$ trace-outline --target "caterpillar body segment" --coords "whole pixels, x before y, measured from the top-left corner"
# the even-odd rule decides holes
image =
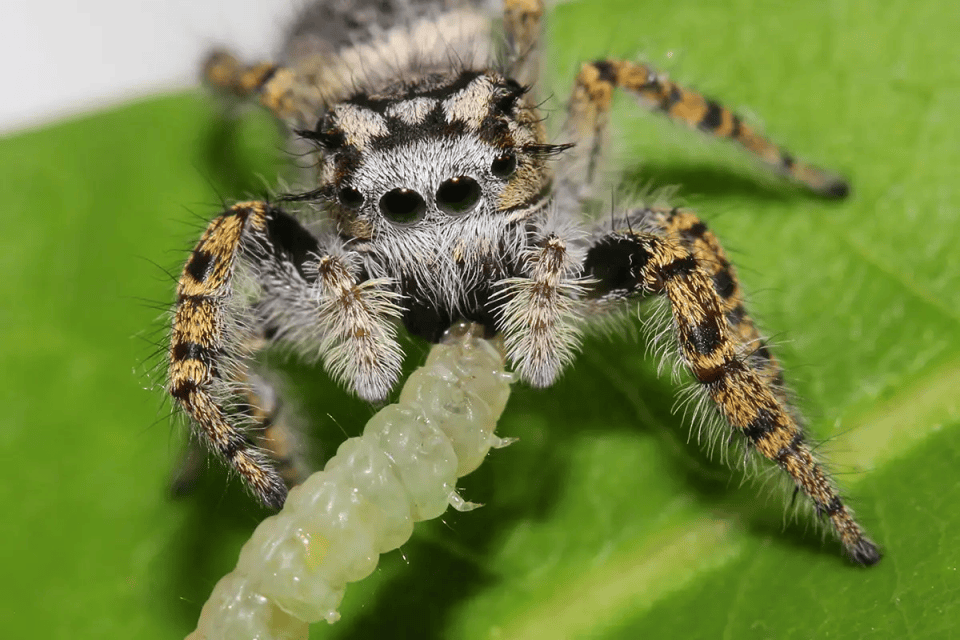
[[[282,512],[263,521],[241,552],[236,569],[220,581],[203,609],[197,628],[187,640],[258,638],[262,640],[306,638],[308,623],[323,620],[333,623],[347,583],[362,579],[374,571],[380,555],[400,546],[410,537],[415,522],[440,516],[449,504],[464,511],[475,506],[456,495],[456,479],[476,468],[491,448],[508,443],[494,434],[495,425],[507,402],[511,376],[505,373],[502,352],[493,343],[479,338],[477,329],[464,323],[453,326],[444,343],[434,346],[424,366],[417,370],[404,385],[399,402],[383,409],[371,419],[361,436],[345,441],[324,469],[291,490]]]

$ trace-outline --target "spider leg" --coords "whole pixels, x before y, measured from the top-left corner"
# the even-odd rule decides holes
[[[770,383],[751,361],[739,353],[735,336],[724,313],[724,303],[702,258],[678,240],[648,232],[630,231],[624,219],[614,231],[598,237],[586,254],[585,272],[598,281],[591,294],[598,297],[625,297],[638,294],[658,294],[667,297],[672,310],[673,324],[682,361],[731,427],[743,434],[749,445],[784,470],[814,505],[818,514],[827,516],[848,554],[858,564],[871,565],[880,560],[880,551],[869,539],[839,495],[833,483],[806,443],[802,427],[793,417]]]
[[[506,39],[508,75],[524,85],[532,85],[537,81],[540,72],[541,50],[540,40],[544,7],[543,0],[504,0],[504,30]]]
[[[269,62],[261,62],[245,65],[229,52],[217,49],[210,54],[204,64],[202,73],[206,83],[221,92],[242,99],[256,99],[280,120],[299,127],[313,127],[316,123],[316,114],[322,111],[326,97],[317,85],[299,80],[294,69]]]
[[[244,411],[248,416],[252,424],[251,431],[255,435],[258,446],[268,453],[273,464],[283,479],[287,487],[292,487],[302,483],[309,475],[310,469],[297,431],[291,423],[293,417],[281,394],[277,388],[262,376],[251,372],[247,380],[242,381],[245,404]],[[267,347],[265,341],[260,348]]]
[[[269,428],[270,412],[264,400],[265,388],[254,385],[250,365],[258,345],[255,335],[270,326],[273,339],[313,359],[322,357],[328,370],[365,399],[383,399],[398,376],[401,360],[391,318],[399,313],[380,281],[356,282],[348,255],[321,255],[319,242],[288,214],[263,202],[239,203],[210,223],[186,264],[178,284],[169,355],[169,392],[190,418],[213,450],[237,471],[254,494],[267,505],[279,508],[287,495],[283,479],[257,444],[261,441],[282,457],[281,431]]]
[[[497,312],[507,354],[520,378],[537,388],[551,385],[563,368],[572,361],[580,343],[582,333],[579,300],[582,296],[584,283],[578,279],[582,258],[561,233],[548,232],[523,255],[527,273],[525,277],[504,279],[497,284],[500,303]]]
[[[797,159],[789,152],[761,135],[726,107],[692,90],[680,86],[646,65],[629,61],[612,59],[585,63],[577,77],[570,102],[566,134],[585,147],[580,153],[586,155],[589,181],[593,179],[598,162],[614,90],[619,87],[634,95],[642,104],[675,120],[719,138],[731,139],[764,162],[768,167],[824,197],[843,198],[849,194],[849,185],[842,177]]]
[[[732,339],[738,343],[741,354],[746,356],[752,366],[786,404],[787,399],[782,391],[784,384],[783,371],[777,359],[769,349],[766,341],[745,308],[743,295],[736,272],[716,237],[692,210],[653,206],[633,212],[629,224],[634,228],[646,230],[675,240],[692,252],[701,267],[710,278],[720,301],[721,310],[727,321]]]
[[[237,408],[240,415],[244,416],[244,430],[255,444],[267,454],[288,488],[301,484],[309,474],[310,468],[297,431],[290,423],[292,416],[281,395],[270,383],[258,374],[250,372],[239,372],[247,378],[230,381],[229,386],[236,387],[241,399]],[[205,448],[201,442],[194,438],[189,438],[171,479],[171,492],[176,498],[191,493],[204,468]],[[240,351],[255,354],[267,346],[267,342],[258,337],[250,348],[243,347]]]
[[[241,421],[229,405],[235,395],[229,387],[231,382],[246,378],[246,364],[249,354],[242,349],[245,331],[242,327],[231,326],[228,305],[234,295],[234,275],[245,244],[250,236],[267,234],[269,209],[263,202],[235,204],[229,212],[211,222],[184,268],[178,284],[169,355],[169,392],[194,423],[214,451],[240,474],[247,485],[262,502],[276,508],[282,505],[286,495],[286,488],[282,479],[243,428]]]

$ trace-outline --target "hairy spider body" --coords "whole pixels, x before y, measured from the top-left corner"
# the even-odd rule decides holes
[[[248,383],[250,360],[264,344],[278,343],[320,361],[333,376],[366,400],[383,400],[396,383],[403,357],[396,336],[399,327],[434,342],[457,320],[470,320],[503,337],[508,359],[523,382],[548,387],[576,355],[583,330],[638,298],[659,295],[668,300],[678,356],[734,435],[782,468],[832,525],[852,559],[868,566],[880,557],[808,447],[784,393],[782,372],[745,309],[736,274],[716,239],[691,211],[657,207],[622,207],[604,224],[585,215],[607,184],[598,177],[606,146],[606,123],[614,89],[621,88],[655,111],[715,136],[734,140],[778,172],[826,197],[842,197],[849,191],[844,180],[795,158],[754,131],[732,112],[638,63],[609,59],[582,65],[558,145],[550,143],[535,98],[542,5],[540,0],[505,0],[501,34],[482,5],[462,0],[349,1],[311,6],[294,28],[280,64],[244,65],[225,52],[212,55],[204,71],[209,82],[224,92],[257,99],[290,127],[295,143],[312,145],[313,183],[307,190],[267,202],[238,203],[212,222],[184,268],[180,281],[170,349],[170,392],[208,441],[264,503],[279,507],[286,494],[285,483],[259,446],[274,439]]]

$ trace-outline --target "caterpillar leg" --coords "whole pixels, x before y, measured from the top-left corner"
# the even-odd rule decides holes
[[[843,198],[849,194],[849,185],[842,177],[797,159],[791,153],[762,136],[726,107],[692,90],[680,86],[646,65],[624,60],[600,60],[583,65],[578,75],[569,105],[567,134],[586,148],[580,153],[587,154],[590,180],[595,170],[614,90],[620,87],[635,96],[644,105],[690,127],[695,128],[715,137],[733,140],[762,161],[770,168],[822,196],[830,198]]]
[[[599,282],[591,293],[595,296],[624,297],[639,294],[665,295],[671,306],[674,327],[682,360],[732,429],[743,434],[749,446],[776,464],[790,476],[799,490],[810,499],[819,514],[828,518],[851,560],[863,565],[874,565],[881,557],[877,546],[869,540],[806,443],[802,429],[767,378],[749,359],[738,352],[737,341],[724,311],[724,302],[702,257],[679,240],[649,232],[631,230],[628,217],[615,231],[597,238],[588,252],[584,270]]]
[[[541,50],[540,40],[544,8],[543,0],[504,0],[504,26],[507,48],[509,75],[523,85],[533,85],[539,77]]]

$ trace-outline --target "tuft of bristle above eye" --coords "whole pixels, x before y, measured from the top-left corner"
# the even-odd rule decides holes
[[[512,114],[514,111],[520,98],[530,90],[530,86],[525,86],[512,79],[508,79],[506,82],[507,93],[496,100],[495,109],[501,113],[508,114]]]
[[[335,196],[332,187],[325,185],[325,186],[312,190],[304,192],[280,194],[277,198],[277,201],[284,202],[307,202],[325,200],[332,200]]]
[[[557,155],[575,146],[573,143],[567,143],[565,144],[531,144],[522,146],[520,151],[537,157],[548,157]]]
[[[340,131],[336,129],[319,130],[319,126],[317,130],[308,130],[298,129],[294,132],[304,139],[315,142],[329,151],[336,150],[343,147],[345,140],[344,134]]]

